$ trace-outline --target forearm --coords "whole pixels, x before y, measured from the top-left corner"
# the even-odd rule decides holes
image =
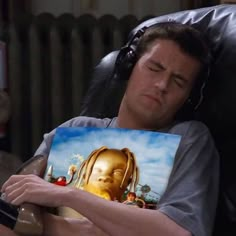
[[[79,190],[71,189],[71,194],[66,194],[64,197],[65,205],[75,209],[86,217],[92,222],[108,234],[113,236],[128,235],[130,236],[135,235],[146,235],[179,236],[192,235],[165,215],[158,211],[152,210],[129,207],[120,203],[105,200],[90,194],[84,191]]]
[[[102,231],[109,235],[116,236],[124,235],[135,236],[140,235],[183,236],[191,235],[188,231],[178,225],[172,220],[157,210],[152,210],[130,207],[124,204],[103,199],[85,191],[79,189],[66,187],[60,187],[47,182],[38,177],[33,175],[23,176],[18,175],[11,178],[4,185],[2,189],[6,194],[8,201],[18,206],[24,202],[32,203],[44,206],[55,207],[63,206],[72,208],[87,218],[90,221],[82,222],[78,220],[58,218],[55,216],[49,215],[45,215],[45,235],[56,235],[60,236],[61,235],[79,233],[83,236],[90,235],[105,235]],[[87,233],[88,227],[91,233]]]
[[[60,236],[69,235],[88,236],[92,236],[90,235],[99,236],[108,236],[104,232],[97,227],[91,222],[85,218],[83,219],[75,219],[65,218],[48,213],[44,213],[43,217],[44,219],[44,231],[43,236],[56,236],[54,235]]]

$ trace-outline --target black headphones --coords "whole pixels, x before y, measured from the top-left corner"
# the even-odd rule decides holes
[[[157,22],[159,23],[152,24],[148,26],[145,26],[140,29],[133,35],[125,46],[121,48],[118,54],[116,59],[114,71],[113,78],[116,78],[124,80],[128,80],[132,71],[133,68],[138,59],[136,51],[138,43],[148,28],[162,24],[168,22]],[[184,106],[184,109],[189,109],[193,111],[196,111],[202,102],[203,101],[204,93],[203,93],[210,73],[209,64],[208,64],[203,68],[202,72],[199,77],[196,81],[196,83],[189,97]],[[167,23],[173,22],[175,21],[171,20]],[[209,57],[210,59],[210,54]]]
[[[121,48],[117,56],[115,64],[115,69],[114,76],[119,78],[120,79],[124,80],[128,80],[134,66],[137,61],[136,49],[139,41],[145,32],[149,27],[145,26],[137,31],[131,38],[125,46]]]

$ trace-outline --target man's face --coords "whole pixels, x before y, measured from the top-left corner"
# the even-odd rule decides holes
[[[132,173],[132,164],[129,169],[123,185],[125,187],[121,189],[120,186],[124,177],[127,165],[127,158],[125,154],[120,151],[110,150],[106,150],[99,155],[93,167],[91,175],[90,175],[88,184],[84,186],[84,189],[88,191],[101,196],[110,200],[119,199],[128,185],[130,177]]]
[[[148,128],[150,128],[165,125],[172,121],[176,113],[181,107],[189,96],[196,77],[200,69],[200,63],[194,58],[184,53],[174,41],[159,39],[152,43],[152,44],[147,51],[143,54],[134,67],[130,77],[126,92],[122,101],[123,111],[139,120],[144,125]]]

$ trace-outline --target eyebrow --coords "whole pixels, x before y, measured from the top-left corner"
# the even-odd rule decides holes
[[[162,64],[159,62],[152,60],[148,61],[154,66],[159,69],[166,70],[166,67]],[[183,81],[186,83],[188,83],[188,80],[182,75],[178,73],[172,73],[174,76]]]

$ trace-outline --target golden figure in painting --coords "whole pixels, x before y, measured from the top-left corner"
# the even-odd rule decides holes
[[[135,156],[128,148],[118,149],[110,149],[105,146],[98,149],[93,151],[86,160],[82,163],[80,168],[78,172],[78,179],[75,184],[76,188],[81,188],[96,195],[109,200],[115,201],[121,201],[122,196],[127,188],[129,187],[129,191],[134,191],[139,179],[139,171],[137,165]]]

